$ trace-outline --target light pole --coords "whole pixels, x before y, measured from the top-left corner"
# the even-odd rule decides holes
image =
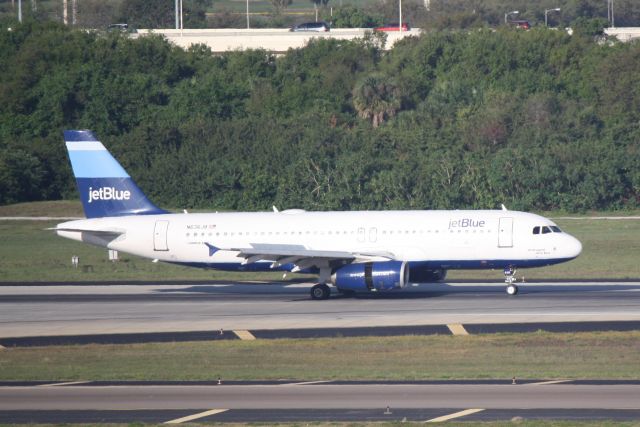
[[[247,29],[251,28],[250,27],[249,12],[249,0],[246,0],[246,15]]]
[[[175,0],[175,28],[176,30],[180,28],[179,25],[180,24],[179,17],[179,0]]]
[[[515,10],[516,11],[510,11],[512,12],[505,13],[504,17],[505,23],[506,25],[508,22],[508,17],[511,15],[515,15],[519,14],[519,11]]]
[[[402,0],[399,0],[399,31],[402,32]]]
[[[614,10],[614,0],[609,0],[607,1],[608,13],[608,17],[611,27],[615,27]]]
[[[550,9],[545,9],[545,27],[549,26],[548,25],[548,13],[551,12],[557,12],[561,11],[561,8],[554,8]]]

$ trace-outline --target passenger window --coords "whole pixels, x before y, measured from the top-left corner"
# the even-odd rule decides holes
[[[548,226],[543,226],[542,229],[542,234],[544,234],[551,233],[551,231]]]
[[[540,233],[540,228],[539,226],[535,226],[533,229],[533,234],[536,235]]]

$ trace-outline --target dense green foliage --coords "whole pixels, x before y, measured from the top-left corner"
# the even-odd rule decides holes
[[[256,210],[272,206],[317,209],[460,208],[493,208],[504,202],[510,208],[575,210],[638,207],[640,198],[640,44],[597,43],[590,37],[543,29],[431,33],[404,41],[389,52],[380,51],[381,38],[354,41],[321,40],[277,58],[262,51],[235,52],[217,57],[201,46],[186,52],[155,36],[130,40],[124,35],[71,31],[56,24],[28,23],[0,33],[0,194],[0,203],[75,197],[75,190],[62,139],[63,128],[92,128],[152,199],[162,206]]]

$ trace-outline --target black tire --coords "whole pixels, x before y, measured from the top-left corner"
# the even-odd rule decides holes
[[[517,286],[513,284],[509,285],[508,285],[506,290],[508,295],[513,296],[517,295],[518,291],[519,290]]]
[[[325,284],[316,284],[311,288],[310,293],[312,299],[317,300],[325,300],[329,298],[330,294],[330,287]]]

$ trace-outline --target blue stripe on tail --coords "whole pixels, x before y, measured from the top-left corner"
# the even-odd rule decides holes
[[[93,218],[116,216],[135,215],[164,214],[169,212],[160,209],[151,203],[123,168],[90,131],[86,130],[68,130],[63,133],[86,217]]]

